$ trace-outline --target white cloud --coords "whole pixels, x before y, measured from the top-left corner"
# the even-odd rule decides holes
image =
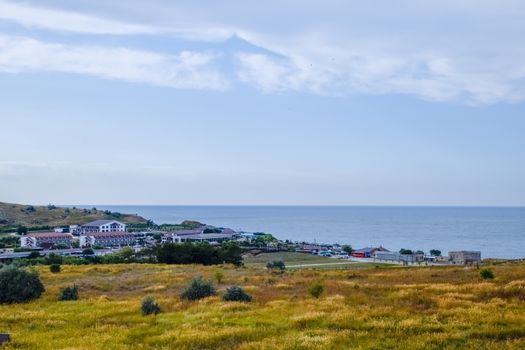
[[[212,64],[215,58],[213,54],[184,51],[177,55],[166,55],[147,51],[133,50],[125,48],[111,48],[96,46],[77,46],[43,42],[29,38],[0,35],[0,71],[14,73],[32,71],[64,72],[90,75],[106,79],[114,79],[177,88],[200,89],[213,89],[218,90],[227,88],[228,83],[218,71],[214,69]]]
[[[130,35],[141,34],[164,36],[169,35],[197,41],[220,41],[235,35],[255,46],[251,49],[244,47],[234,56],[239,69],[236,73],[241,81],[267,93],[293,91],[327,95],[370,94],[407,94],[434,101],[458,101],[473,104],[484,104],[525,101],[525,50],[520,43],[525,33],[525,3],[518,0],[509,0],[504,3],[494,0],[429,0],[425,2],[406,0],[396,2],[375,0],[369,2],[328,0],[322,4],[294,1],[285,2],[269,0],[263,4],[232,0],[226,4],[212,1],[183,3],[163,0],[137,1],[72,2],[56,0],[34,2],[39,6],[0,0],[0,19],[14,22],[33,28],[81,33]],[[115,70],[135,81],[146,81],[160,85],[173,86],[173,80],[163,78],[166,64],[145,64],[149,68],[139,74],[136,67],[144,64],[132,62],[124,67],[112,67],[110,62],[100,62],[96,68],[74,62],[78,48],[62,45],[61,56],[72,56],[67,61],[71,71],[111,78],[107,73]],[[191,75],[211,73],[207,64],[192,66]],[[131,50],[111,49],[118,56],[128,55]],[[151,61],[140,54],[138,60]],[[94,14],[104,13],[104,19]],[[83,13],[78,12],[80,2]],[[198,89],[200,84],[190,84]],[[73,49],[68,55],[65,49]],[[42,7],[44,3],[53,7]]]
[[[213,40],[211,41],[223,40],[232,35],[232,31],[224,28],[179,27],[175,28],[166,26],[147,25],[135,24],[113,19],[108,19],[90,15],[69,11],[51,9],[20,3],[16,3],[0,0],[0,20],[4,20],[14,22],[29,27],[45,29],[50,30],[88,34],[131,35],[143,34],[146,35],[154,35],[169,34],[184,38],[198,40]]]

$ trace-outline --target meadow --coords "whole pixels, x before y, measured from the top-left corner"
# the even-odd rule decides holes
[[[109,265],[63,266],[61,273],[51,273],[48,266],[35,266],[47,290],[40,299],[26,304],[0,305],[0,332],[10,332],[13,340],[4,349],[294,349],[525,349],[525,263],[502,263],[491,266],[496,279],[482,280],[476,267],[393,267],[349,265],[343,269],[290,269],[281,274],[268,271],[262,266],[261,256],[247,261],[245,267],[220,266],[130,264]],[[200,276],[213,280],[217,270],[225,274],[222,283],[216,283],[219,295],[193,302],[179,300],[179,295],[193,276]],[[220,298],[224,290],[231,285],[240,285],[256,299],[251,303],[225,302]],[[153,295],[163,310],[159,315],[143,316],[140,310],[141,300],[147,295]],[[73,284],[79,287],[80,301],[57,301],[60,288]],[[308,287],[317,282],[324,286],[325,292],[317,299],[308,294]]]

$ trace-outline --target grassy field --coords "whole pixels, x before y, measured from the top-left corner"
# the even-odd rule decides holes
[[[256,256],[249,257],[244,260],[245,267],[264,268],[268,261],[275,261],[280,260],[284,261],[287,267],[292,268],[298,268],[327,269],[335,269],[360,268],[366,267],[368,268],[378,266],[383,268],[393,267],[393,265],[376,263],[372,264],[368,263],[351,262],[351,261],[326,257],[305,253],[283,252],[278,252],[274,253],[270,253],[260,254]]]
[[[521,263],[498,264],[492,267],[496,278],[490,281],[480,280],[478,269],[457,267],[395,268],[352,268],[333,270],[289,270],[282,274],[274,274],[261,267],[263,256],[241,268],[226,266],[218,267],[158,265],[115,265],[63,266],[61,273],[51,274],[46,266],[37,267],[46,288],[44,296],[39,300],[23,305],[0,305],[0,332],[10,332],[14,341],[4,349],[311,349],[525,349],[525,265]],[[178,296],[192,277],[200,275],[211,280],[218,269],[226,276],[218,288],[219,295],[196,302],[181,301]],[[221,301],[220,295],[230,285],[240,285],[255,297],[255,302],[248,304]],[[156,316],[141,316],[140,301],[147,295],[153,295],[161,305],[162,313]],[[80,301],[57,302],[58,289],[74,283],[80,288]],[[325,292],[318,300],[310,296],[307,290],[315,281],[324,284]],[[302,261],[300,256],[287,257]]]
[[[4,227],[9,228],[21,225],[28,227],[43,226],[43,225],[54,226],[77,224],[81,224],[92,221],[102,219],[107,219],[118,220],[125,223],[146,223],[145,219],[137,215],[127,214],[121,214],[117,217],[110,215],[100,210],[90,210],[55,207],[53,206],[34,206],[8,203],[0,202],[0,228]]]

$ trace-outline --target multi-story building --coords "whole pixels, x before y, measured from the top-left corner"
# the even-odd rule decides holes
[[[111,247],[120,246],[125,246],[134,245],[136,241],[135,235],[131,233],[125,232],[96,232],[79,236],[80,247],[91,246]]]
[[[43,232],[41,233],[31,233],[21,237],[20,239],[22,247],[39,248],[50,248],[54,247],[58,245],[64,245],[70,248],[71,244],[72,237],[70,234],[54,232]]]
[[[97,220],[92,222],[84,224],[79,227],[77,232],[83,235],[90,233],[99,232],[126,232],[126,225],[120,222],[113,220]]]
[[[449,263],[452,264],[459,265],[476,264],[481,263],[481,252],[479,251],[452,251],[448,253],[449,257]]]

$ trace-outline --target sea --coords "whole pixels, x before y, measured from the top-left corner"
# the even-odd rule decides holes
[[[137,214],[158,223],[179,223],[185,220],[194,220],[216,226],[251,232],[263,232],[270,233],[282,240],[306,242],[349,244],[356,249],[371,246],[382,246],[395,252],[402,248],[427,251],[438,248],[444,254],[453,250],[480,250],[483,258],[525,258],[525,207],[377,207],[343,206],[180,206],[90,205],[81,207],[92,208]]]

